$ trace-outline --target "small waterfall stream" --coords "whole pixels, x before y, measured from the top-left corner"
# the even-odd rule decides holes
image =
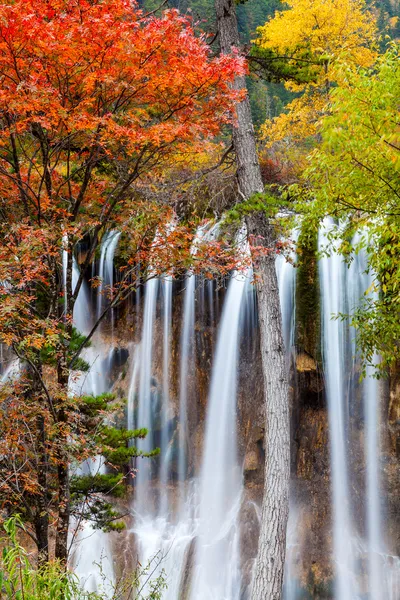
[[[237,274],[232,275],[225,300],[219,330],[216,351],[214,360],[207,414],[202,466],[200,478],[199,522],[193,585],[191,600],[212,600],[216,598],[223,600],[235,600],[239,598],[240,590],[239,545],[239,530],[237,518],[241,502],[242,480],[236,454],[236,390],[238,347],[243,300],[249,275]]]
[[[354,564],[353,537],[348,474],[348,429],[345,390],[344,386],[346,342],[345,337],[345,322],[332,317],[346,311],[344,298],[346,267],[342,257],[335,251],[330,257],[323,256],[320,260],[319,267],[321,286],[322,324],[322,354],[326,385],[330,434],[333,514],[333,548],[336,571],[336,600],[354,600],[357,596],[354,578]],[[329,231],[333,225],[331,221],[325,221],[319,235],[319,249],[322,253],[328,244]]]
[[[101,530],[93,528],[89,522],[81,522],[73,525],[79,528],[73,543],[74,547],[73,557],[74,569],[88,592],[103,592],[111,595],[115,579],[112,552],[108,535]],[[105,346],[101,336],[102,324],[100,324],[90,346],[84,350],[82,356],[90,364],[90,372],[82,374],[78,380],[71,381],[71,387],[79,394],[99,395],[110,390],[109,378],[113,351],[113,325],[111,325],[110,347]],[[97,320],[106,306],[106,299],[101,295],[106,286],[111,288],[113,284],[114,256],[120,233],[112,231],[105,235],[102,241],[98,275],[101,281],[97,302]],[[89,293],[87,285],[83,280],[74,309],[74,324],[78,331],[84,334],[88,334],[92,325],[89,308]],[[98,457],[94,460],[89,460],[77,469],[77,473],[104,473],[105,467],[102,458]],[[72,286],[74,290],[79,276],[79,268],[74,258]],[[113,318],[111,314],[110,319],[112,324]]]
[[[181,494],[183,494],[187,475],[187,455],[188,433],[188,416],[187,412],[188,396],[188,373],[192,372],[193,366],[195,309],[196,276],[190,273],[186,280],[186,287],[184,297],[182,327],[180,350],[181,358],[180,357],[179,404],[179,468],[178,473],[181,486]]]
[[[153,422],[157,408],[155,405],[157,398],[153,389],[153,379],[152,364],[154,327],[157,297],[159,286],[159,280],[155,277],[146,282],[145,298],[141,344],[140,351],[139,384],[138,398],[137,421],[134,426],[136,428],[146,428],[149,432],[145,439],[137,441],[137,446],[140,451],[148,452],[154,448],[153,429],[154,431]],[[147,482],[149,481],[151,474],[151,463],[147,460],[142,460],[138,471],[136,480],[137,484],[137,499],[135,508],[140,514],[144,514],[149,502]]]

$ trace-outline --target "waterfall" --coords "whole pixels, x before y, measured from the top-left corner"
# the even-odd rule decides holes
[[[382,591],[382,580],[381,557],[383,548],[382,537],[381,512],[381,492],[379,468],[380,443],[379,436],[379,383],[373,376],[373,366],[367,366],[366,378],[364,382],[365,409],[366,419],[366,451],[367,473],[367,523],[368,545],[368,557],[370,600],[380,600]]]
[[[242,564],[243,553],[240,547],[240,518],[245,512],[243,475],[238,456],[237,421],[236,392],[241,344],[248,345],[246,357],[251,355],[256,324],[255,293],[247,282],[250,276],[236,273],[228,281],[226,293],[220,295],[215,281],[205,281],[190,270],[186,276],[183,294],[179,297],[170,275],[149,279],[146,284],[142,310],[140,343],[131,343],[131,372],[128,393],[128,428],[145,427],[149,429],[148,438],[138,443],[139,450],[148,451],[160,445],[162,454],[155,460],[138,458],[136,462],[135,498],[132,505],[136,549],[142,568],[151,563],[148,574],[142,578],[144,596],[151,593],[151,581],[164,572],[167,586],[161,595],[162,600],[238,600],[244,598],[247,562]],[[381,384],[373,375],[373,366],[368,366],[364,381],[359,382],[360,364],[355,330],[350,327],[349,320],[331,318],[339,313],[350,314],[359,307],[366,290],[371,287],[372,275],[367,269],[366,252],[358,252],[348,266],[334,245],[334,253],[319,260],[321,305],[321,348],[328,412],[330,450],[335,600],[398,600],[400,585],[400,559],[389,554],[385,541],[386,528],[383,517],[380,430],[380,404]],[[302,548],[308,543],[301,526],[303,516],[310,518],[297,493],[292,493],[288,528],[284,594],[285,600],[299,600],[305,594],[304,579],[296,570],[303,567]],[[85,523],[78,542],[78,573],[89,591],[96,591],[102,585],[99,574],[93,566],[101,550],[108,579],[114,580],[110,538]],[[284,341],[289,365],[294,359],[295,335],[296,275],[295,258],[278,255],[276,261]],[[82,376],[77,384],[88,393],[100,393],[109,389],[110,354],[98,335],[94,335],[92,347],[85,349],[83,357],[92,365],[90,373]],[[100,293],[113,284],[113,260],[117,234],[104,235],[100,254],[99,275],[103,281]],[[364,488],[358,489],[359,477],[352,478],[359,445],[365,451],[365,516],[353,514],[354,491],[361,495]],[[75,307],[74,322],[79,330],[86,333],[90,327],[88,288],[84,282]],[[330,246],[333,221],[326,220],[319,234],[319,251]],[[199,239],[213,238],[213,228],[200,227],[193,243],[193,254]],[[209,390],[207,375],[197,373],[198,357],[211,363]],[[99,458],[84,465],[81,469],[103,469]],[[95,311],[98,316],[106,303],[98,297]],[[206,393],[208,402],[199,402],[197,394]],[[78,275],[78,266],[74,262],[74,286]],[[223,296],[222,313],[219,317],[218,303]],[[201,413],[205,413],[203,437]],[[360,531],[365,522],[365,538]],[[173,320],[179,315],[179,328]],[[291,237],[297,239],[296,229]]]
[[[89,521],[74,525],[81,527],[74,540],[74,555],[73,559],[75,571],[80,578],[87,592],[101,592],[111,595],[115,579],[109,536],[100,530],[94,529]],[[90,346],[83,351],[82,356],[90,366],[89,373],[84,373],[77,379],[73,378],[70,385],[71,391],[79,394],[83,393],[95,396],[109,391],[109,379],[111,364],[113,337],[113,328],[111,332],[111,344],[109,349],[105,348],[100,338],[101,323]],[[105,285],[112,287],[113,280],[114,256],[120,233],[111,231],[105,234],[101,246],[101,255],[99,267],[99,276],[102,281],[97,299],[97,319],[105,307],[101,292]],[[91,326],[89,290],[85,281],[83,282],[74,307],[74,324],[80,333],[88,334]],[[87,461],[76,470],[77,474],[93,473],[105,473],[104,461],[100,457]],[[79,268],[74,257],[73,266],[72,286],[74,290],[79,277]],[[100,562],[101,570],[97,567]],[[111,314],[111,323],[113,318]]]
[[[200,479],[200,492],[199,525],[193,586],[191,600],[234,600],[240,597],[239,541],[239,529],[237,519],[241,501],[242,484],[241,471],[237,463],[236,448],[236,390],[238,347],[243,298],[246,288],[246,275],[235,273],[230,281],[221,319],[213,368],[207,413],[204,446],[204,455]]]
[[[295,261],[295,251],[292,251],[287,259],[283,254],[278,254],[276,258],[276,269],[278,282],[282,323],[282,330],[285,347],[287,355],[290,356],[291,349],[294,344],[295,328],[295,292],[296,270],[291,261]],[[296,228],[292,234],[292,240],[296,243],[299,233]]]
[[[295,341],[295,302],[296,280],[296,269],[292,264],[296,258],[296,254],[293,249],[288,258],[282,254],[278,254],[276,258],[276,269],[278,282],[282,323],[282,331],[288,362],[288,368],[290,368],[290,359],[293,353],[293,348]],[[299,585],[296,577],[295,566],[298,556],[298,529],[299,521],[297,507],[290,503],[288,527],[287,528],[287,537],[285,571],[284,584],[284,600],[297,600],[299,592]],[[299,232],[298,229],[294,229],[291,236],[293,242],[297,241]]]
[[[73,558],[74,570],[80,579],[86,591],[91,592],[102,591],[110,594],[115,578],[113,568],[112,554],[108,536],[103,531],[93,528],[90,522],[72,523],[72,528],[80,527],[73,539]],[[85,349],[81,356],[91,365],[89,373],[83,373],[77,380],[75,377],[71,378],[70,387],[71,393],[96,395],[105,391],[105,375],[100,366],[96,348],[92,346]],[[90,329],[90,308],[89,293],[85,280],[80,289],[74,308],[74,325],[80,333],[87,334]],[[95,473],[105,472],[101,458],[88,461],[76,469],[76,474]],[[74,258],[72,284],[74,290],[79,276],[79,268]],[[97,566],[100,562],[102,574]]]
[[[156,410],[153,386],[153,367],[152,362],[154,329],[159,281],[155,276],[147,281],[145,288],[144,312],[140,352],[139,383],[137,417],[134,428],[148,428],[148,434],[144,440],[138,440],[137,445],[138,449],[145,452],[149,452],[154,448],[153,425]],[[151,475],[151,464],[149,460],[143,459],[140,463],[136,480],[136,502],[135,509],[140,514],[147,512],[149,503],[149,490],[147,484]]]
[[[171,275],[164,276],[162,284],[163,292],[163,369],[162,392],[162,404],[161,425],[162,429],[161,438],[161,469],[160,478],[161,486],[166,490],[162,493],[161,502],[160,513],[165,515],[168,505],[168,494],[166,489],[170,475],[170,465],[172,450],[169,446],[170,442],[169,437],[169,423],[172,413],[170,405],[170,354],[172,315],[172,293],[173,283]]]
[[[366,522],[368,562],[368,573],[369,595],[370,600],[380,600],[382,596],[382,588],[389,596],[389,586],[386,575],[383,571],[383,560],[384,548],[382,518],[380,470],[379,462],[381,446],[379,433],[380,427],[379,409],[380,389],[379,381],[374,377],[374,365],[367,365],[365,377],[362,383],[362,388],[364,404],[365,426],[366,489]],[[349,269],[348,287],[351,304],[349,308],[350,312],[358,308],[364,295],[368,293],[369,298],[377,293],[373,291],[374,275],[368,267],[367,255],[365,250],[361,250],[354,258]],[[356,248],[363,236],[359,232],[353,239],[352,244]],[[356,358],[356,338],[354,334],[353,339],[353,351]],[[374,356],[374,364],[378,363],[380,357]]]
[[[188,374],[193,372],[194,335],[196,276],[190,273],[186,280],[186,286],[183,305],[183,322],[181,338],[180,357],[180,384],[179,407],[179,463],[178,468],[179,480],[182,484],[185,482],[187,474],[187,451],[186,447],[188,442],[187,436],[188,426],[187,422],[188,416],[187,412],[188,390]]]
[[[183,305],[183,321],[181,337],[180,356],[180,377],[179,410],[179,459],[178,470],[179,480],[181,484],[181,499],[183,498],[184,490],[184,485],[187,475],[187,462],[188,426],[188,410],[187,405],[188,399],[189,383],[189,376],[190,370],[193,366],[195,346],[194,328],[195,322],[195,309],[196,277],[193,273],[189,272],[186,281],[186,286]],[[191,250],[192,256],[196,254],[198,244],[205,236],[208,225],[200,227],[197,231],[192,246]],[[215,230],[215,226],[210,230],[210,234]]]
[[[114,256],[121,233],[113,230],[112,230],[104,234],[101,246],[100,253],[99,269],[98,276],[100,280],[100,284],[98,288],[97,301],[97,317],[99,319],[106,304],[103,292],[108,289],[112,289],[114,282]],[[112,309],[110,318],[113,330],[113,311]]]
[[[333,515],[333,553],[336,570],[335,589],[335,599],[340,600],[354,600],[357,596],[354,578],[354,563],[353,538],[348,473],[346,405],[344,382],[345,376],[345,344],[346,322],[331,317],[345,311],[344,298],[346,267],[342,258],[336,251],[330,256],[321,258],[319,264],[321,287],[322,325],[322,354],[325,377],[330,438]],[[327,247],[329,231],[333,225],[331,221],[325,221],[319,235],[319,250],[322,251]]]

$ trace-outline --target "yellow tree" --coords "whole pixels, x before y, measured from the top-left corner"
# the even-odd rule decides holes
[[[274,16],[258,29],[259,36],[255,42],[258,48],[273,53],[295,69],[307,63],[312,65],[312,79],[303,83],[288,81],[284,85],[292,91],[301,93],[287,107],[287,111],[276,118],[265,123],[262,130],[270,146],[273,142],[289,137],[294,142],[316,134],[318,121],[325,112],[329,98],[329,91],[332,86],[339,83],[342,71],[336,67],[344,59],[348,65],[356,68],[360,66],[366,67],[373,63],[375,56],[376,24],[374,15],[366,9],[364,0],[287,0],[288,9],[276,12]]]

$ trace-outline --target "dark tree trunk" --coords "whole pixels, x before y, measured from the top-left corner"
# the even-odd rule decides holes
[[[59,499],[58,510],[58,519],[56,533],[55,557],[61,561],[66,565],[68,556],[68,535],[70,515],[70,492],[68,466],[67,457],[61,457],[62,462],[58,467],[58,495]]]
[[[58,462],[57,471],[58,497],[58,517],[56,531],[55,555],[66,567],[68,556],[68,535],[70,520],[70,485],[69,470],[68,437],[67,416],[63,405],[64,401],[63,396],[68,396],[69,390],[69,377],[70,373],[68,365],[69,358],[67,354],[68,340],[72,339],[73,328],[72,323],[73,308],[74,304],[72,279],[73,269],[73,254],[68,237],[64,242],[64,250],[66,254],[66,269],[64,286],[64,306],[58,305],[59,317],[64,316],[65,324],[66,340],[59,346],[57,370],[57,376],[59,391],[61,397],[56,408],[56,418],[60,431],[60,437],[58,441],[57,458]]]
[[[287,367],[283,339],[278,287],[273,249],[275,242],[273,226],[263,213],[249,216],[247,222],[249,235],[260,236],[259,242],[272,252],[258,259],[256,265],[258,277],[257,286],[262,358],[265,392],[266,429],[265,434],[265,479],[261,527],[257,560],[252,590],[251,600],[281,600],[282,594],[289,498],[290,456],[290,430]],[[249,99],[247,98],[237,105],[237,123],[233,131],[233,140],[236,154],[238,187],[242,199],[248,199],[255,193],[264,191],[257,153]],[[215,0],[217,22],[221,52],[228,53],[240,44],[234,0]],[[234,85],[237,90],[246,89],[245,77],[237,77]]]
[[[56,532],[55,557],[61,561],[66,565],[68,556],[68,534],[70,518],[70,490],[69,467],[69,457],[67,449],[69,441],[68,436],[64,431],[68,431],[67,422],[67,416],[62,404],[63,400],[61,397],[61,405],[57,412],[57,422],[60,428],[60,436],[58,442],[57,458],[58,460],[57,472],[58,488],[58,518]],[[58,383],[61,394],[68,395],[69,371],[67,365],[67,355],[64,347],[58,363]],[[69,335],[72,336],[72,326],[68,324],[66,328]]]
[[[34,524],[38,550],[38,561],[39,565],[48,561],[49,557],[49,527],[48,504],[48,465],[46,447],[46,440],[45,425],[43,416],[39,416],[37,421],[38,425],[38,481],[40,488],[40,493],[38,497],[37,508],[37,513],[34,519]]]

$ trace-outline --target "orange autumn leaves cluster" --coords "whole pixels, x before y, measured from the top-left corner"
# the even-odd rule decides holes
[[[190,157],[206,148],[207,144],[233,116],[233,106],[238,94],[229,87],[236,73],[243,73],[244,65],[240,58],[224,57],[212,58],[204,38],[196,35],[190,22],[173,10],[165,12],[162,17],[145,17],[133,2],[122,0],[61,0],[49,3],[42,0],[21,0],[0,4],[0,181],[7,198],[23,204],[26,219],[40,223],[45,214],[49,220],[60,219],[93,221],[97,216],[101,219],[114,204],[116,193],[120,195],[138,178]],[[117,179],[118,189],[109,184]]]
[[[89,235],[93,241],[89,255],[90,261],[105,230],[111,225],[131,230],[134,243],[130,245],[144,263],[143,247],[149,248],[148,239],[169,212],[151,202],[137,202],[138,189],[153,178],[158,179],[174,165],[191,162],[198,153],[203,153],[224,125],[234,120],[234,104],[239,94],[230,87],[235,75],[245,72],[244,62],[237,56],[212,57],[204,35],[197,35],[191,22],[174,10],[167,10],[161,17],[147,16],[133,2],[126,0],[20,0],[0,3],[0,204],[3,222],[0,226],[0,280],[19,290],[19,299],[6,288],[2,290],[14,308],[16,301],[30,303],[33,282],[49,286],[62,280],[61,250],[63,237],[69,238],[67,253],[72,254],[80,240]],[[13,326],[10,312],[2,312],[0,321],[7,321],[8,333]],[[57,311],[50,311],[50,317],[59,318]],[[28,295],[22,300],[24,288]]]
[[[45,128],[55,143],[59,136],[73,136],[87,152],[91,143],[99,144],[106,152],[119,153],[122,160],[131,153],[144,152],[181,152],[188,149],[187,144],[198,144],[218,133],[222,123],[230,119],[234,94],[228,87],[235,73],[243,71],[241,60],[224,57],[212,59],[203,38],[195,36],[190,22],[173,10],[165,12],[162,18],[145,17],[132,2],[124,0],[105,0],[101,2],[70,0],[47,3],[42,0],[23,0],[0,4],[0,108],[9,114],[10,123],[3,131],[3,138],[14,132],[19,134],[30,131],[33,121]]]

